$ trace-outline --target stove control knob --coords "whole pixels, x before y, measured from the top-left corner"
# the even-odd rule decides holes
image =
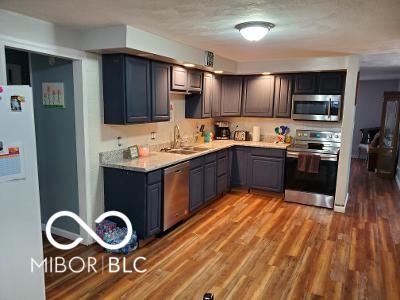
[[[339,135],[336,134],[334,137],[337,139],[338,137],[339,139]]]

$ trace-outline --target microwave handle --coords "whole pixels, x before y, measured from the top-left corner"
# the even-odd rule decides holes
[[[329,101],[328,112],[328,118],[331,119],[331,113],[332,99],[333,98],[329,97]]]

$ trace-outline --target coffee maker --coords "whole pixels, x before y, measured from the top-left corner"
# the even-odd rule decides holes
[[[215,139],[220,140],[226,140],[230,139],[230,135],[229,122],[223,121],[219,121],[215,123]]]

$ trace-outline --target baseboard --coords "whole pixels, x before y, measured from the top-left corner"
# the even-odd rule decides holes
[[[80,235],[63,229],[55,227],[51,227],[53,228],[51,230],[52,234],[60,236],[68,239],[73,241],[80,237]],[[42,231],[45,231],[46,229],[46,225],[44,224],[42,224]]]
[[[349,195],[348,192],[346,195],[345,202],[343,206],[341,205],[334,205],[334,211],[340,213],[345,213],[345,210],[346,208]]]

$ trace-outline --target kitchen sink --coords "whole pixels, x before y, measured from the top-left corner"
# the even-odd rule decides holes
[[[188,155],[198,153],[200,152],[209,150],[210,149],[206,147],[196,146],[187,146],[185,147],[184,147],[176,149],[162,149],[161,151],[163,152],[179,154],[184,154]]]
[[[186,155],[197,153],[198,151],[191,150],[181,149],[173,149],[165,151],[168,153],[183,154],[188,154]]]
[[[182,147],[182,149],[187,150],[189,150],[199,152],[206,151],[210,149],[206,147],[196,146],[188,146],[186,147]]]

